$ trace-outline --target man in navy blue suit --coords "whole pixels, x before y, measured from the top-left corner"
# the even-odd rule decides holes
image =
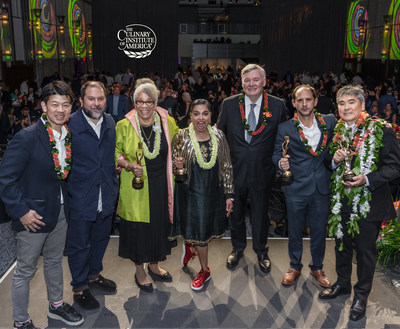
[[[106,107],[106,90],[103,84],[97,81],[89,81],[81,87],[81,108],[70,117],[69,126],[72,136],[72,152],[74,156],[71,173],[68,182],[69,199],[71,212],[67,236],[67,244],[68,260],[71,273],[74,299],[83,309],[97,309],[99,304],[88,288],[96,288],[109,293],[114,293],[117,285],[111,280],[104,278],[100,273],[103,269],[102,260],[109,241],[112,223],[112,216],[117,195],[118,185],[114,159],[115,145],[115,123],[111,115],[105,113]]]
[[[110,115],[114,118],[115,122],[122,120],[129,111],[129,106],[127,98],[125,94],[121,94],[121,86],[118,84],[114,84],[113,87],[113,93],[107,96],[107,113],[112,114]]]
[[[63,301],[63,278],[62,261],[67,229],[68,200],[65,179],[69,174],[71,156],[70,147],[70,135],[65,124],[69,117],[72,107],[73,93],[68,85],[60,81],[55,81],[43,87],[41,104],[45,115],[35,124],[21,131],[13,138],[6,151],[0,167],[0,195],[12,220],[12,229],[16,231],[17,249],[17,263],[12,282],[12,293],[14,328],[35,328],[28,312],[29,292],[30,281],[35,274],[39,257],[43,254],[44,271],[49,305],[48,318],[60,320],[69,325],[80,325],[84,320],[81,315],[73,308]]]
[[[302,266],[302,237],[304,229],[307,225],[310,231],[310,245],[312,260],[309,265],[312,276],[316,278],[319,285],[326,288],[330,287],[331,283],[322,269],[325,251],[326,229],[329,213],[330,193],[329,189],[331,173],[324,165],[324,159],[328,151],[328,146],[332,139],[333,131],[336,124],[336,120],[333,115],[322,115],[315,111],[318,100],[315,89],[308,85],[300,85],[295,88],[292,95],[292,103],[297,111],[294,118],[279,125],[273,157],[274,164],[282,170],[292,170],[294,181],[289,185],[283,187],[285,194],[288,222],[290,268],[284,275],[281,282],[284,286],[292,285],[301,274]],[[285,136],[289,136],[288,154],[282,157],[282,146]]]

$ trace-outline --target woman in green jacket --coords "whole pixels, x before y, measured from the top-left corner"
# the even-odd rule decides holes
[[[175,133],[179,130],[173,118],[168,116],[167,111],[157,106],[159,93],[155,85],[147,79],[137,81],[134,97],[135,108],[127,114],[125,118],[117,123],[116,130],[116,163],[123,168],[120,180],[119,215],[122,219],[120,229],[119,257],[131,259],[136,266],[135,282],[140,289],[147,292],[153,292],[152,284],[144,269],[143,263],[149,263],[148,272],[154,280],[171,281],[172,277],[167,271],[159,266],[158,262],[166,259],[166,255],[171,254],[171,244],[168,239],[168,235],[173,216],[173,186],[171,140]],[[141,165],[137,163],[136,153],[139,141],[143,144],[144,161]],[[133,175],[143,178],[144,185],[142,189],[133,189],[132,184]]]

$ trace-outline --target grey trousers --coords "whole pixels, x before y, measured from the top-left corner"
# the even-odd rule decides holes
[[[63,205],[61,207],[58,222],[53,231],[49,233],[36,233],[25,231],[18,232],[16,235],[17,245],[17,265],[13,276],[12,283],[13,319],[16,321],[25,321],[29,319],[28,307],[30,282],[36,273],[38,260],[42,251],[44,267],[44,273],[47,290],[47,294],[49,302],[60,302],[63,298],[63,274],[62,265],[63,253],[65,245],[67,226]]]

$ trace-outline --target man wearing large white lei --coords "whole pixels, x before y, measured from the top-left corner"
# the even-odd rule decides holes
[[[372,118],[365,113],[365,100],[363,90],[359,87],[349,85],[340,89],[337,94],[338,111],[341,118],[336,126],[329,156],[325,160],[333,169],[332,181],[331,214],[329,224],[329,231],[331,236],[335,237],[336,269],[338,277],[336,283],[319,294],[319,299],[333,299],[340,295],[351,293],[351,282],[353,243],[357,254],[357,273],[358,281],[354,286],[354,298],[350,311],[350,320],[357,321],[365,316],[367,300],[371,291],[376,261],[376,241],[382,221],[394,218],[396,214],[394,209],[388,182],[400,176],[400,148],[395,136],[393,129],[384,125],[380,120]],[[344,181],[343,176],[345,165],[346,152],[343,148],[347,144],[347,156],[350,160],[351,168],[355,175],[352,181]],[[344,137],[348,142],[340,142]]]

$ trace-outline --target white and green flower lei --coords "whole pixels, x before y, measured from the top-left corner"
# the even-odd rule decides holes
[[[142,135],[141,128],[137,112],[136,111],[135,116],[135,117],[138,129],[139,135],[143,145],[144,155],[147,159],[154,159],[159,155],[161,142],[161,121],[160,117],[157,112],[154,112],[154,124],[152,128],[155,133],[155,137],[154,146],[153,152],[150,152],[148,148],[146,143],[145,143]]]
[[[331,179],[331,188],[332,192],[331,199],[331,213],[329,223],[329,235],[337,239],[341,240],[343,236],[343,228],[341,222],[341,213],[343,198],[347,195],[348,203],[352,207],[352,211],[349,221],[346,222],[347,229],[347,233],[352,236],[359,233],[358,221],[362,218],[366,218],[370,210],[371,190],[364,185],[348,189],[342,183],[345,166],[344,160],[334,172]],[[366,175],[376,170],[379,157],[379,150],[383,147],[382,140],[383,133],[382,131],[383,123],[379,120],[374,119],[367,117],[364,124],[357,127],[359,135],[363,136],[367,135],[364,140],[360,142],[352,170],[357,175],[361,174]],[[330,154],[333,155],[340,148],[337,137],[346,130],[344,121],[340,120],[336,126],[334,132],[335,137],[330,146]],[[343,250],[343,243],[342,241],[338,250]]]
[[[197,162],[202,169],[206,169],[207,170],[213,168],[216,162],[218,154],[218,142],[217,138],[209,124],[207,127],[208,131],[210,135],[212,143],[212,151],[211,158],[209,162],[205,162],[201,153],[199,143],[196,137],[195,131],[192,123],[190,123],[189,128],[189,135],[194,148]]]

